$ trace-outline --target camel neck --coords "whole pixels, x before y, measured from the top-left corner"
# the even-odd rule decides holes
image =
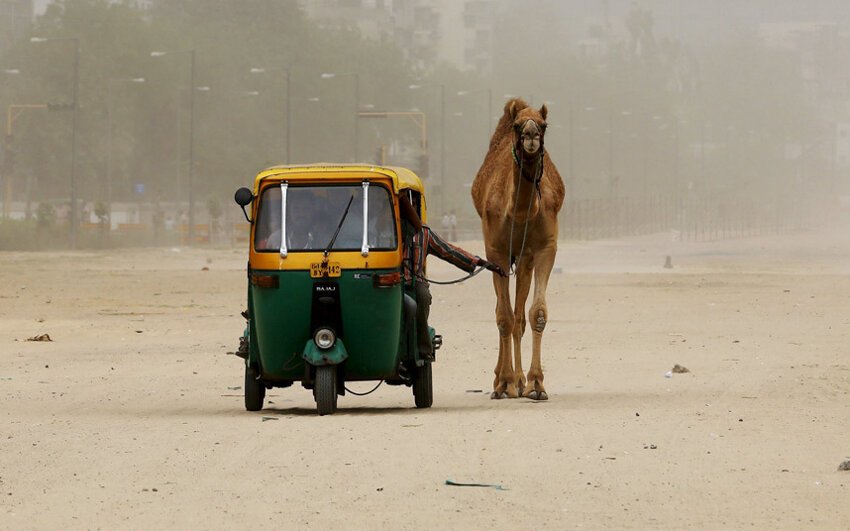
[[[536,183],[542,176],[542,168],[544,152],[539,155],[536,155],[530,160],[524,158],[522,159],[519,158],[515,148],[512,148],[512,153],[515,164],[518,170],[518,175],[521,171],[521,175],[527,182]]]

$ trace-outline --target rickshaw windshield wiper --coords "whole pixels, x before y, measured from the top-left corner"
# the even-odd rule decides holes
[[[332,238],[323,252],[324,256],[327,257],[335,242],[337,238],[343,224],[346,218],[354,198],[354,194],[352,194],[350,198],[343,214],[337,226]]]

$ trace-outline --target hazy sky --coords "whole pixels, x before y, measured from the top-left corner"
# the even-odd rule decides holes
[[[693,31],[703,37],[714,32],[722,32],[763,22],[775,22],[792,20],[811,21],[831,21],[850,25],[850,0],[747,0],[743,2],[739,0],[608,0],[610,15],[615,21],[622,18],[634,4],[653,11],[659,35],[687,39],[687,34]],[[572,20],[576,18],[601,17],[604,0],[562,0],[554,3],[561,9],[565,20]],[[41,14],[52,0],[34,0],[36,14]],[[524,1],[516,0],[520,5]]]

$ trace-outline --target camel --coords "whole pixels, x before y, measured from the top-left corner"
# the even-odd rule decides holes
[[[520,98],[513,98],[506,102],[503,114],[491,138],[489,149],[473,183],[471,193],[474,205],[481,219],[487,259],[499,265],[506,271],[512,267],[516,278],[515,306],[511,307],[509,278],[494,274],[493,281],[497,300],[496,319],[499,336],[499,351],[491,399],[525,397],[535,400],[547,400],[541,361],[541,341],[548,317],[545,294],[557,251],[558,224],[557,215],[562,206],[565,194],[564,183],[544,147],[547,111],[545,104],[537,111]],[[532,358],[527,377],[522,373],[521,340],[526,328],[525,307],[532,281],[534,277],[534,293],[528,317],[532,324]]]

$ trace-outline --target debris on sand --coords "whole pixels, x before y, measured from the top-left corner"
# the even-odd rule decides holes
[[[850,460],[845,460],[845,461],[841,463],[838,467],[838,471],[850,471]]]
[[[679,374],[689,373],[690,371],[689,369],[685,367],[678,364],[675,364],[673,368],[672,369],[672,373]]]
[[[204,271],[209,271],[209,267],[204,266],[201,270]]]
[[[265,422],[271,420],[280,420],[276,417],[271,417],[263,416],[262,418],[262,422]]]
[[[48,334],[45,333],[28,338],[26,341],[39,342],[51,342],[53,341]]]
[[[509,490],[498,484],[494,484],[472,483],[464,483],[456,482],[447,478],[444,484],[452,486],[475,487],[479,487],[492,488],[498,490]]]
[[[483,390],[481,389],[468,389],[464,391],[467,393],[483,393]]]

